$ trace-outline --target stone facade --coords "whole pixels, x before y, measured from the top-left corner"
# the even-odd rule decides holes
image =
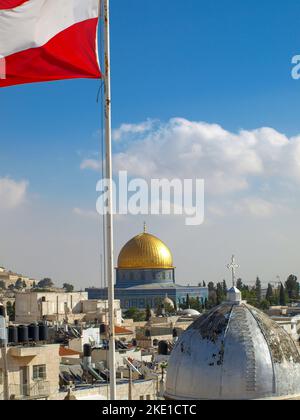
[[[24,323],[26,324],[43,320],[52,321],[63,321],[68,316],[72,322],[76,319],[80,320],[83,318],[82,313],[82,302],[88,299],[87,293],[82,292],[68,293],[63,292],[59,293],[25,292],[27,293],[16,293],[15,312],[15,319],[16,323]]]
[[[125,310],[131,308],[145,309],[149,305],[151,309],[155,309],[160,303],[162,303],[166,295],[178,306],[185,301],[188,294],[190,298],[199,298],[203,305],[208,297],[208,288],[181,286],[174,284],[148,284],[148,285],[126,288],[122,289],[116,288],[115,293],[116,298],[120,300],[122,309]],[[88,293],[89,299],[107,299],[108,293],[107,289],[102,289],[90,288],[85,290]]]
[[[70,323],[74,323],[75,321],[92,322],[96,320],[101,323],[108,323],[108,301],[88,300],[88,294],[85,292],[79,292],[67,293],[62,291],[58,292],[32,292],[25,292],[16,293],[15,304],[15,322],[21,324],[28,324],[45,320],[51,322],[62,322],[66,320]],[[118,326],[122,323],[122,316],[120,306],[120,301],[115,300],[115,321]]]
[[[59,345],[44,345],[46,346],[28,347],[12,347],[7,349],[8,380],[9,384],[9,397],[17,399],[49,399],[57,394],[59,387],[59,366],[60,362],[59,351]],[[3,349],[0,358],[0,400],[4,398],[4,376]]]
[[[138,381],[134,381],[132,385],[132,399],[137,401],[138,400],[157,400],[158,386],[158,382],[155,380],[142,380]],[[110,391],[109,386],[105,385],[99,385],[101,386],[87,388],[87,389],[76,390],[72,390],[72,394],[78,400],[100,400],[107,401],[110,397]],[[129,388],[128,381],[117,382],[117,400],[128,401],[129,392]],[[63,399],[67,396],[67,392],[59,392],[54,399],[59,400]]]
[[[5,288],[7,289],[11,286],[14,286],[18,280],[21,280],[26,286],[27,289],[31,289],[35,284],[36,283],[34,279],[30,279],[29,277],[9,271],[2,267],[0,267],[0,282],[2,282],[5,284]]]

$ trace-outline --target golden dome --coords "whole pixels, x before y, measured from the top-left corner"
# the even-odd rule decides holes
[[[169,269],[173,268],[173,260],[171,252],[167,246],[158,238],[145,232],[130,240],[123,248],[119,254],[118,263],[118,269]]]

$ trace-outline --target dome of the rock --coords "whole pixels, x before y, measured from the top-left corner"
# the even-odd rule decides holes
[[[118,269],[173,269],[173,258],[170,249],[158,238],[150,234],[144,232],[130,240],[122,249],[119,255],[118,262]]]

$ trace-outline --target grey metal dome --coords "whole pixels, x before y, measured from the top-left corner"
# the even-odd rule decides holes
[[[223,304],[197,319],[179,339],[170,357],[167,378],[165,398],[173,400],[199,400],[208,399],[219,400],[226,399],[245,400],[300,395],[300,355],[296,344],[286,332],[266,315],[262,312],[242,301],[238,304],[228,302]]]

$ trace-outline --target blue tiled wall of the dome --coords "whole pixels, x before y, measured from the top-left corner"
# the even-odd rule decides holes
[[[175,282],[175,278],[174,269],[157,269],[145,270],[147,269],[139,270],[134,270],[116,269],[116,288],[128,288],[138,286],[153,284],[169,284]]]
[[[185,301],[187,294],[192,298],[199,298],[203,305],[208,296],[208,289],[200,287],[186,287],[176,286],[172,288],[136,289],[115,289],[115,298],[121,301],[121,305],[122,309],[134,308],[145,309],[148,305],[153,309],[167,296],[179,305]],[[106,300],[108,297],[108,293],[107,289],[85,289],[88,293],[89,299],[102,299]]]

